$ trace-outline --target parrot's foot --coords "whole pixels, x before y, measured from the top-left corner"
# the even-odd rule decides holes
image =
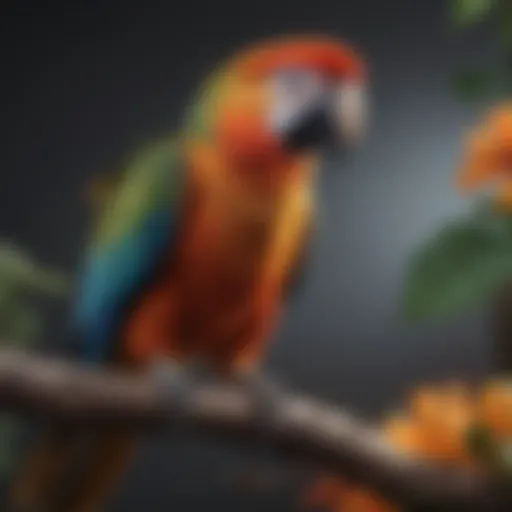
[[[171,406],[172,410],[179,413],[186,404],[186,397],[190,388],[190,373],[184,365],[168,359],[163,359],[152,362],[148,371],[149,376],[163,392],[168,402]]]
[[[256,412],[257,418],[263,432],[267,433],[272,431],[278,424],[281,417],[282,410],[286,400],[285,392],[283,386],[268,375],[255,372],[238,374],[236,378],[248,391],[255,398]]]

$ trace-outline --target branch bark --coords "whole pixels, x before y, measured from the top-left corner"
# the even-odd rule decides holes
[[[488,475],[461,469],[447,469],[411,459],[393,449],[380,436],[377,431],[340,409],[297,394],[288,393],[284,407],[274,423],[265,422],[254,396],[245,389],[233,384],[183,382],[183,394],[172,396],[146,376],[115,372],[85,369],[67,362],[31,356],[20,352],[0,350],[0,407],[27,415],[43,415],[52,419],[91,428],[114,428],[128,425],[138,429],[153,429],[185,426],[188,433],[224,436],[231,442],[255,442],[261,434],[272,440],[277,451],[284,455],[302,459],[370,487],[391,500],[413,507],[420,505],[422,510],[499,511],[512,509],[512,494]]]

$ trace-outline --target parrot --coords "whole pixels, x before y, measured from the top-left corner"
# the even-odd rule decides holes
[[[200,360],[224,377],[258,383],[261,364],[311,243],[316,207],[315,182],[322,154],[329,148],[340,150],[358,145],[366,132],[368,113],[368,70],[363,58],[350,44],[331,36],[301,34],[276,37],[249,45],[221,63],[200,86],[177,131],[136,150],[123,169],[107,185],[94,188],[96,214],[77,295],[75,318],[81,341],[81,357],[91,364],[143,372],[166,373],[179,391],[179,368]],[[133,458],[140,440],[133,432],[97,432],[82,456],[80,470],[76,470],[77,434],[57,427],[45,434],[45,440],[28,454],[10,491],[15,510],[41,510],[47,512],[95,512],[103,509]]]

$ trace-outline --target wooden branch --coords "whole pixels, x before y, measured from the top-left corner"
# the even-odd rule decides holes
[[[487,475],[460,469],[446,469],[410,459],[395,450],[382,439],[378,432],[339,409],[299,395],[289,394],[278,418],[271,424],[262,420],[255,398],[246,389],[223,383],[184,383],[182,395],[173,397],[147,377],[109,371],[89,370],[67,362],[33,357],[16,351],[0,351],[0,407],[25,414],[35,414],[92,428],[130,427],[141,429],[164,428],[184,426],[187,433],[203,433],[226,437],[231,441],[258,442],[258,436],[264,435],[271,439],[277,451],[287,456],[297,457],[370,487],[391,500],[411,506],[421,505],[427,510],[493,511],[512,510],[512,494]]]

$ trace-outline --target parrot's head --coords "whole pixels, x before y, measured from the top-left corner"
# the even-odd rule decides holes
[[[241,169],[257,169],[264,179],[266,171],[275,177],[292,167],[291,163],[314,155],[324,148],[346,148],[357,144],[365,133],[367,114],[366,70],[362,60],[353,49],[336,40],[311,36],[307,37],[288,37],[256,45],[236,56],[219,70],[206,85],[194,113],[192,126],[202,137],[214,142]]]

